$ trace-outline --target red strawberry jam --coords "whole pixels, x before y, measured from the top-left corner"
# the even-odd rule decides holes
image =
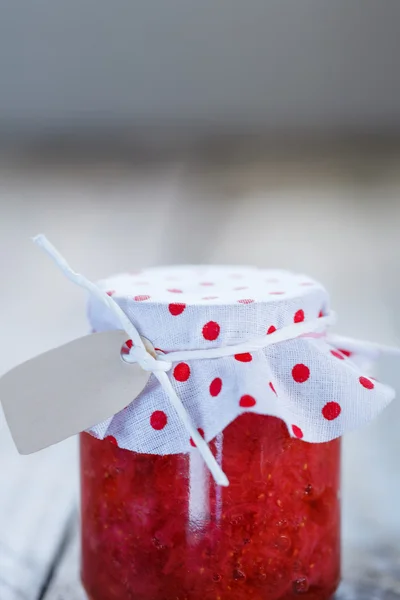
[[[329,599],[338,585],[340,564],[340,513],[339,498],[340,440],[314,445],[290,437],[285,424],[277,418],[247,413],[235,420],[210,445],[215,455],[222,460],[222,467],[231,482],[228,488],[217,487],[195,448],[189,454],[165,456],[138,454],[122,449],[107,439],[100,441],[85,433],[81,437],[82,495],[82,577],[89,599],[95,600],[287,600],[301,597],[311,600]]]

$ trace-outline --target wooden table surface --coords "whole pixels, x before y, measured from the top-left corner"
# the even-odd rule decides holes
[[[172,161],[148,165],[117,161],[83,163],[7,161],[0,164],[0,282],[0,373],[28,358],[86,333],[84,293],[67,282],[32,244],[29,237],[42,231],[59,247],[73,266],[93,279],[118,271],[162,263],[244,263],[301,270],[323,281],[332,294],[334,307],[340,318],[337,332],[391,344],[399,343],[399,295],[400,150],[365,154],[350,152],[328,152],[290,159],[243,155]],[[75,438],[26,458],[16,454],[4,421],[0,419],[0,600],[76,600],[85,598],[78,578],[78,459]],[[344,443],[343,494],[344,581],[337,595],[341,600],[400,599],[400,482],[398,462],[400,447],[400,405],[396,400],[376,421],[363,430],[347,436]],[[378,366],[379,378],[400,389],[400,364],[391,358]]]

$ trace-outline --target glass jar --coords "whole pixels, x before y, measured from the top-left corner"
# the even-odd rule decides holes
[[[274,417],[245,413],[232,422],[210,445],[231,484],[225,489],[215,484],[196,449],[187,454],[161,456],[136,453],[118,448],[113,438],[99,440],[83,432],[81,437],[82,515],[82,578],[89,600],[287,600],[301,596],[308,599],[323,600],[330,598],[336,589],[340,574],[340,503],[339,499],[340,439],[324,443],[309,443],[291,437],[284,422]]]

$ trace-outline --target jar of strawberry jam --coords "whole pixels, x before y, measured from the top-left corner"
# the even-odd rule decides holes
[[[95,284],[74,271],[43,235],[34,239],[70,279],[90,292],[88,312],[93,333],[28,361],[0,378],[1,403],[18,450],[30,453],[81,432],[82,579],[89,600],[288,600],[300,597],[311,600],[328,600],[336,590],[340,574],[340,440],[343,434],[371,420],[394,398],[394,391],[364,372],[380,353],[400,354],[400,350],[332,335],[328,329],[333,320],[328,293],[319,283],[303,275],[245,267],[164,267],[113,277]],[[51,392],[55,380],[59,384],[56,399]]]
[[[332,319],[327,291],[317,282],[298,274],[249,268],[183,266],[148,270],[134,275],[122,275],[98,282],[107,302],[91,297],[88,312],[93,331],[120,329],[125,316],[151,348],[149,361],[139,360],[141,341],[127,339],[120,359],[135,362],[152,373],[145,388],[125,409],[81,435],[82,531],[82,578],[89,600],[287,600],[302,597],[312,600],[330,599],[338,584],[340,573],[340,439],[343,433],[372,419],[393,397],[393,390],[366,376],[362,345],[347,344],[327,332]],[[124,318],[110,308],[111,298]]]
[[[340,505],[339,496],[340,440],[313,444],[291,437],[284,422],[276,417],[247,413],[238,417],[210,444],[229,479],[229,488],[216,485],[195,448],[188,453],[162,456],[135,453],[117,447],[114,437],[98,440],[86,433],[81,434],[82,509],[82,579],[90,600],[246,600],[250,599],[275,600],[303,597],[323,600],[331,597],[339,581],[340,565]]]

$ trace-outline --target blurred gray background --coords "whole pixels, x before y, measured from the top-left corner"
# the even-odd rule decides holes
[[[398,47],[400,6],[397,0],[338,0],[331,2],[316,0],[228,0],[196,2],[192,0],[68,0],[1,0],[0,65],[1,72],[0,133],[15,135],[61,132],[71,134],[71,128],[89,131],[164,126],[170,130],[175,125],[185,123],[192,129],[208,133],[220,130],[286,132],[357,133],[361,130],[392,134],[400,125],[400,84],[398,74]]]
[[[301,270],[321,280],[330,291],[339,320],[336,332],[389,344],[400,344],[399,293],[400,241],[400,77],[399,73],[400,3],[395,0],[311,1],[233,1],[99,1],[0,0],[0,374],[25,359],[86,333],[85,294],[67,282],[28,239],[39,231],[45,233],[76,268],[94,280],[112,273],[163,263],[241,263]],[[18,457],[3,421],[0,430],[0,600],[78,598],[77,559],[74,547],[78,484],[76,443],[74,439],[29,457]],[[372,425],[345,438],[343,480],[345,566],[365,548],[384,547],[398,551],[400,538],[399,401],[395,401]],[[382,359],[375,374],[400,391],[400,372],[398,359]],[[400,590],[398,574],[388,586]]]

